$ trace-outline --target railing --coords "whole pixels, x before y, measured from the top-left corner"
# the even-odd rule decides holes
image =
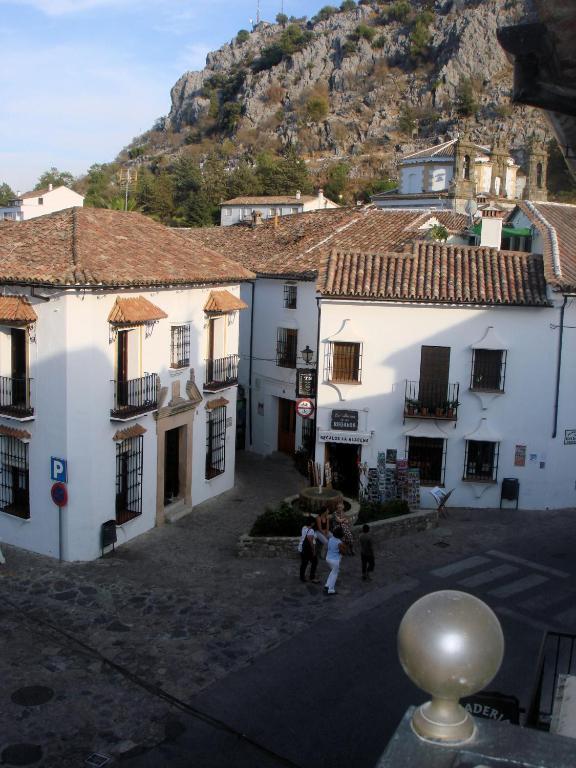
[[[204,390],[215,390],[234,385],[238,383],[238,373],[239,355],[231,355],[223,358],[213,359],[206,360],[206,372],[204,386]]]
[[[554,701],[558,685],[558,679],[561,674],[576,674],[576,635],[547,631],[543,638],[536,670],[536,683],[527,712],[525,726],[541,730],[549,730],[552,716]]]
[[[33,416],[34,410],[30,405],[30,379],[26,378],[22,378],[0,377],[0,414],[23,418]]]
[[[151,410],[157,408],[158,398],[158,387],[157,383],[158,379],[156,374],[145,374],[143,377],[124,381],[122,380],[114,382],[114,406],[111,410],[111,417],[124,418]]]
[[[406,380],[405,389],[404,418],[432,418],[450,420],[457,420],[459,402],[459,383],[445,384],[430,382],[410,381]]]

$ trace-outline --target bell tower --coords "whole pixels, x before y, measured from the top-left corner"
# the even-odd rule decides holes
[[[545,145],[538,142],[533,138],[529,144],[527,152],[527,179],[524,191],[524,198],[533,201],[547,201],[547,196],[546,180],[547,172],[547,150]]]
[[[468,135],[464,134],[456,143],[455,148],[454,183],[454,193],[456,198],[462,198],[466,200],[474,197],[476,193],[475,162],[476,147],[471,141]]]

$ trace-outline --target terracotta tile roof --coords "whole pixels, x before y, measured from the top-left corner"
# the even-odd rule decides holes
[[[212,251],[198,241],[183,237],[177,230],[166,227],[139,213],[76,207],[10,225],[0,224],[0,283],[84,286],[137,286],[214,284],[235,282],[253,277],[251,273],[227,256]]]
[[[433,217],[452,232],[461,231],[468,226],[468,216],[448,211],[399,210],[369,208],[342,208],[297,214],[263,222],[255,227],[245,226],[216,227],[186,230],[188,236],[217,251],[233,254],[235,259],[261,276],[284,277],[297,277],[303,279],[315,279],[322,257],[333,248],[367,251],[375,253],[401,249],[408,243],[426,235],[420,228]]]
[[[212,410],[229,404],[229,401],[223,397],[220,397],[213,400],[207,401],[205,408],[208,410]]]
[[[34,323],[37,319],[37,314],[31,306],[27,297],[23,296],[0,296],[0,323]]]
[[[415,242],[410,250],[403,253],[375,254],[335,250],[324,260],[317,286],[322,296],[370,298],[386,301],[435,302],[457,304],[548,306],[542,257],[533,254],[499,251],[495,249],[467,246],[442,245],[429,242]]]
[[[315,196],[305,195],[298,197],[294,195],[282,195],[278,196],[252,196],[238,197],[225,201],[220,205],[295,205],[319,199]]]
[[[146,428],[145,428],[139,424],[135,424],[127,428],[117,431],[114,435],[112,439],[117,442],[143,435],[147,432]]]
[[[21,440],[25,441],[31,439],[31,435],[28,431],[6,426],[0,425],[0,436],[12,437]]]
[[[117,297],[108,317],[108,322],[115,324],[140,324],[167,318],[168,314],[147,299],[141,296],[123,298]]]
[[[247,309],[249,305],[226,290],[218,290],[216,291],[211,291],[207,301],[204,307],[204,312],[231,312],[231,311]]]
[[[40,197],[46,194],[50,191],[49,188],[42,188],[44,189],[30,191],[20,195],[16,195],[14,199],[29,199],[33,198]]]
[[[404,156],[400,162],[408,160],[423,159],[433,157],[455,157],[455,147],[458,140],[453,138],[452,140],[436,145],[422,149]],[[490,148],[482,145],[473,144],[479,154],[486,155],[490,155]]]
[[[517,205],[529,219],[541,235],[544,246],[543,250],[545,277],[550,284],[564,289],[576,290],[576,205],[546,202],[534,202],[524,201]]]

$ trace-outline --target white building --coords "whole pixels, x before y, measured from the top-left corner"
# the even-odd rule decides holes
[[[257,218],[261,220],[311,211],[338,208],[339,206],[324,196],[322,188],[316,195],[302,195],[299,190],[293,195],[259,196],[247,196],[234,198],[221,203],[221,226],[228,226],[240,223],[248,223]]]
[[[245,305],[239,298],[239,282],[253,277],[246,269],[142,215],[95,209],[74,208],[16,226],[6,222],[0,227],[0,541],[67,560],[90,560],[100,556],[103,524],[111,523],[120,544],[234,486],[236,399],[238,356],[239,312]],[[69,501],[59,514],[50,494],[54,480],[65,482]]]
[[[73,207],[82,207],[85,197],[65,186],[60,186],[53,188],[51,183],[48,188],[24,193],[11,200],[8,205],[0,208],[0,220],[23,221]]]

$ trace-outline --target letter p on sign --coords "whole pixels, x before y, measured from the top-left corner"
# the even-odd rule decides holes
[[[67,482],[67,461],[61,458],[51,457],[51,480],[58,482]]]

